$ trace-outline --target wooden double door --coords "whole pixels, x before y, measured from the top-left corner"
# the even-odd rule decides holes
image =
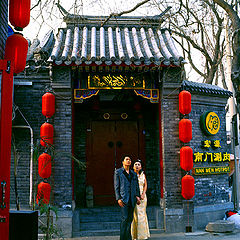
[[[87,139],[87,168],[86,183],[93,187],[94,201],[94,205],[112,205],[116,203],[114,192],[114,172],[115,168],[120,168],[122,165],[121,159],[123,155],[128,154],[132,155],[132,162],[138,158],[142,158],[144,162],[144,148],[143,129],[141,125],[138,121],[93,121],[91,124],[91,128],[88,132]]]

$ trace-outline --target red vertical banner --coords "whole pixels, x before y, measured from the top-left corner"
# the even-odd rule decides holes
[[[9,240],[9,215],[10,193],[10,174],[11,152],[11,147],[12,113],[12,104],[13,98],[12,100],[13,82],[13,70],[10,65],[10,62],[6,60],[0,60],[0,71],[2,72],[1,87],[1,99],[0,122],[0,240]]]

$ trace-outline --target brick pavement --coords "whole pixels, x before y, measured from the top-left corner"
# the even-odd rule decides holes
[[[196,232],[192,233],[161,233],[159,234],[153,233],[149,239],[150,240],[216,240],[231,240],[240,239],[240,230],[236,229],[231,233],[210,233],[203,231]],[[63,240],[119,240],[119,236],[96,236],[92,237],[87,237],[71,238],[67,238]]]

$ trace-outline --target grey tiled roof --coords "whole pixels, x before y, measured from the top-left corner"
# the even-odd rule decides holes
[[[182,88],[190,92],[195,92],[206,95],[206,94],[217,95],[228,96],[228,97],[232,96],[232,92],[215,85],[208,84],[204,83],[201,83],[184,80],[182,83]]]
[[[119,17],[106,23],[103,27],[102,24],[106,17],[92,17],[81,18],[78,22],[73,23],[74,19],[67,20],[67,28],[60,28],[56,38],[52,39],[50,32],[44,40],[44,44],[40,44],[34,47],[41,51],[46,51],[50,52],[48,61],[52,61],[58,65],[108,65],[126,65],[147,66],[174,65],[178,66],[185,61],[178,51],[168,29],[158,29],[159,24],[155,22],[147,22],[147,20],[141,17]],[[51,49],[45,47],[45,42],[49,45],[51,41]]]

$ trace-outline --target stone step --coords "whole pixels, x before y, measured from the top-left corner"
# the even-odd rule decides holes
[[[85,223],[81,223],[79,227],[79,231],[94,230],[92,231],[104,230],[104,229],[108,230],[112,230],[119,229],[120,225],[120,221],[115,221],[117,222],[97,222]],[[154,221],[149,221],[149,227],[152,228],[156,228],[156,222]]]
[[[81,223],[80,226],[79,230],[81,231],[92,230],[96,231],[101,230],[105,230],[103,229],[110,230],[118,229],[120,225],[120,222],[92,222],[90,223]]]
[[[111,207],[100,207],[76,209],[73,214],[73,236],[79,237],[80,236],[110,236],[119,235],[120,224],[121,216],[119,206],[115,207],[109,206]],[[147,207],[147,211],[149,226],[150,229],[156,229],[156,213],[157,207]]]
[[[91,222],[97,220],[95,219],[99,219],[99,221],[110,221],[110,219],[114,220],[116,219],[120,219],[120,210],[118,207],[116,208],[109,209],[105,208],[100,208],[102,209],[96,208],[92,208],[75,210],[75,214],[76,214],[79,216],[80,220],[80,222]],[[151,220],[155,220],[156,217],[155,210],[154,208],[148,208],[147,211],[148,219]]]
[[[101,215],[82,216],[81,214],[80,219],[80,223],[87,223],[96,222],[96,220],[100,222],[120,221],[120,214],[115,215],[113,214],[103,214]]]
[[[117,214],[111,213],[101,213],[103,214],[81,215],[79,216],[80,222],[80,223],[95,222],[97,218],[97,221],[102,222],[116,221],[120,221],[121,218],[120,213],[115,213]],[[156,216],[155,215],[147,214],[148,218],[148,220],[155,220],[156,218]]]
[[[109,229],[104,230],[88,231],[89,230],[83,231],[77,231],[73,232],[73,237],[78,237],[99,236],[117,236],[121,233],[120,232],[119,228],[117,229],[107,230]],[[164,233],[164,230],[162,229],[150,229],[150,234],[157,234]]]
[[[115,206],[110,206],[108,207],[99,207],[87,208],[83,208],[75,209],[75,211],[77,211],[81,214],[86,214],[93,213],[91,214],[96,213],[94,214],[105,212],[119,212],[119,207]]]
[[[100,207],[84,208],[79,208],[74,210],[78,211],[82,213],[95,212],[119,212],[120,208],[121,207],[115,206],[109,206],[107,207]],[[155,211],[156,207],[154,206],[148,206],[147,209],[147,211]]]
[[[85,230],[87,231],[74,231],[73,233],[73,237],[80,237],[97,236],[116,236],[120,234],[120,230],[118,229],[114,230],[105,230],[91,231]]]

